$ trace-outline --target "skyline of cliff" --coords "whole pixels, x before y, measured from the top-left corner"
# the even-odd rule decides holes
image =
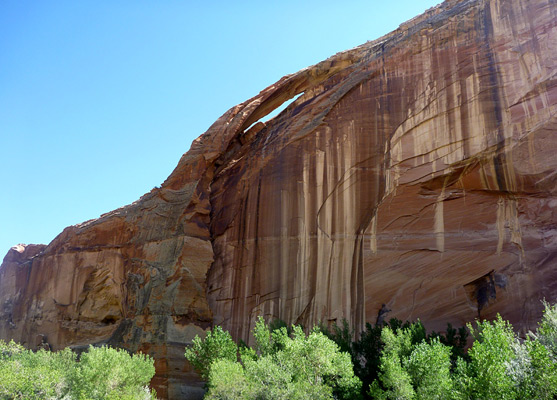
[[[29,246],[8,252],[0,271],[0,336],[36,346],[46,343],[53,348],[103,343],[151,354],[158,364],[154,384],[162,397],[174,398],[201,383],[183,359],[183,348],[207,328],[220,324],[236,338],[250,342],[249,331],[258,316],[309,326],[345,319],[356,333],[381,316],[422,321],[429,329],[442,330],[448,322],[457,327],[477,317],[492,318],[498,313],[523,332],[533,328],[542,311],[541,299],[557,300],[556,160],[557,94],[556,75],[557,11],[555,2],[547,0],[450,0],[407,22],[385,36],[344,51],[281,79],[223,113],[183,156],[165,181],[135,202],[78,225],[67,227],[50,245]],[[267,120],[271,112],[295,98],[277,117]]]
[[[252,96],[284,75],[293,73],[334,54],[385,34],[405,21],[439,2],[434,0],[406,1],[396,10],[387,4],[355,1],[347,8],[338,3],[312,0],[301,4],[291,1],[276,3],[213,3],[169,2],[164,4],[143,2],[102,3],[4,1],[0,5],[0,51],[3,56],[0,79],[0,185],[3,189],[0,199],[0,251],[2,259],[10,247],[20,243],[48,243],[67,226],[81,223],[134,201],[163,182],[196,137],[204,133],[220,115],[232,106]]]

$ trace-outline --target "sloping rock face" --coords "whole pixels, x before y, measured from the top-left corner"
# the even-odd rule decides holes
[[[255,97],[229,110],[203,135],[198,138],[163,185],[131,205],[65,230],[49,246],[18,246],[9,251],[0,269],[0,336],[35,346],[65,347],[103,342],[154,355],[158,372],[154,384],[162,398],[193,397],[196,377],[183,358],[184,346],[213,324],[221,324],[237,338],[246,339],[257,315],[308,325],[346,318],[358,332],[366,321],[395,317],[411,320],[419,318],[431,329],[442,330],[448,321],[458,326],[477,317],[491,318],[498,312],[522,330],[531,329],[541,313],[541,298],[557,301],[557,6],[555,0],[468,0],[446,2],[407,23],[390,34],[284,78]],[[268,113],[296,95],[300,96],[277,117],[262,123]]]

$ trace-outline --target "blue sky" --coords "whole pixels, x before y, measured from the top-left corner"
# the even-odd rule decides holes
[[[441,0],[351,1],[211,1],[134,0],[48,1],[1,0],[0,6],[0,261],[12,245],[19,243],[48,243],[67,226],[79,223],[134,201],[165,180],[192,142],[229,108],[253,96],[282,77],[318,62],[336,53],[377,38],[395,29],[403,22],[438,4]]]

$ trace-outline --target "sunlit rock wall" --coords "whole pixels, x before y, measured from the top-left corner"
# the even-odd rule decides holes
[[[207,279],[208,297],[215,320],[245,338],[256,314],[307,324],[344,318],[360,330],[364,321],[376,321],[380,310],[392,310],[386,315],[406,319],[422,318],[432,329],[443,329],[447,321],[459,325],[478,317],[492,317],[498,311],[525,329],[539,317],[541,298],[555,299],[557,240],[556,233],[557,111],[557,12],[554,1],[451,1],[407,23],[388,36],[332,58],[338,60],[352,56],[356,59],[336,74],[307,88],[288,110],[261,128],[253,141],[226,155],[211,184],[212,219],[211,224],[215,261]]]
[[[247,101],[229,110],[191,146],[165,183],[132,204],[66,230],[47,246],[22,246],[10,250],[0,269],[0,336],[36,346],[60,347],[104,343],[147,352],[156,358],[157,375],[154,384],[162,398],[184,398],[199,392],[196,377],[183,358],[184,346],[213,324],[221,324],[237,338],[249,339],[249,331],[258,315],[310,326],[320,321],[326,323],[346,318],[356,331],[379,318],[421,319],[429,329],[442,330],[447,322],[460,325],[477,317],[493,317],[498,311],[522,330],[532,328],[541,311],[540,299],[557,300],[557,8],[554,0],[449,1],[402,25],[398,30],[284,78]],[[285,111],[267,122],[264,116],[298,94]]]

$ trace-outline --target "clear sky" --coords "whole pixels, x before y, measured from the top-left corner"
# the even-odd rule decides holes
[[[19,243],[48,243],[67,226],[76,224],[132,202],[164,181],[193,141],[229,108],[253,96],[282,77],[323,60],[336,53],[377,38],[395,29],[403,22],[438,4],[442,0],[403,0],[331,1],[327,0],[237,1],[116,0],[50,1],[1,0],[0,5],[0,261],[12,245]]]

